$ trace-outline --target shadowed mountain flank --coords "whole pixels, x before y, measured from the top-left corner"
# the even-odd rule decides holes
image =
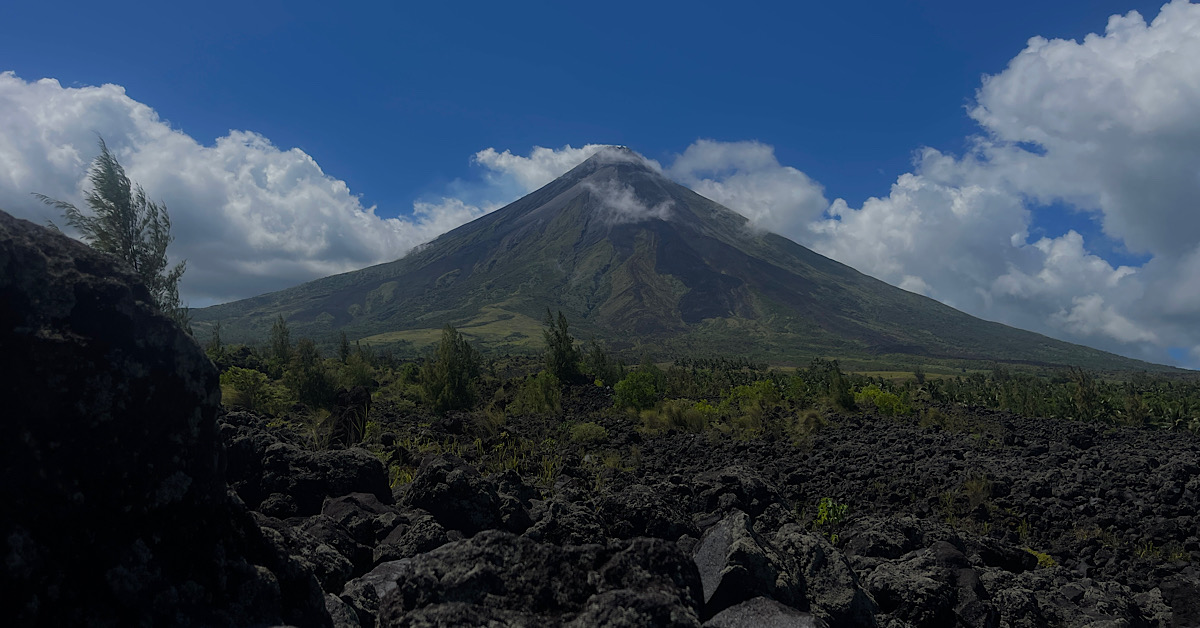
[[[907,356],[932,359],[1075,365],[1119,369],[1163,368],[978,319],[938,302],[876,280],[777,235],[754,229],[744,217],[672,181],[633,151],[616,147],[603,150],[556,180],[505,207],[451,231],[394,262],[317,280],[275,293],[195,311],[193,321],[200,335],[218,319],[226,339],[253,343],[266,338],[273,320],[281,314],[298,335],[327,340],[339,332],[377,344],[408,342],[418,349],[434,341],[441,326],[450,322],[485,348],[533,349],[541,347],[540,322],[547,308],[564,311],[581,337],[596,336],[612,346],[692,355],[737,354],[778,362],[803,362],[815,355],[834,357]]]

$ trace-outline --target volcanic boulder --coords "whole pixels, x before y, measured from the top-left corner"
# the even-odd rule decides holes
[[[118,261],[59,234],[0,212],[0,369],[8,395],[3,419],[6,437],[0,440],[0,536],[6,541],[0,579],[9,625],[243,625],[288,622],[319,626],[329,622],[316,578],[263,535],[243,506],[227,492],[216,422],[219,400],[216,370],[193,339],[154,307],[147,289]]]

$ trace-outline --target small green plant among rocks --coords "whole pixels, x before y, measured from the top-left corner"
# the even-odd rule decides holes
[[[1034,556],[1037,560],[1038,567],[1046,569],[1055,567],[1057,564],[1055,560],[1047,553],[1042,552],[1026,547],[1025,551]]]
[[[393,489],[399,486],[409,484],[414,480],[416,470],[411,467],[402,466],[397,464],[389,465],[389,487]]]
[[[818,502],[816,518],[813,523],[814,528],[826,534],[831,543],[836,544],[839,539],[839,532],[849,509],[848,504],[839,503],[829,497],[823,497]]]
[[[592,422],[586,422],[573,425],[570,430],[570,440],[575,443],[586,445],[605,442],[608,438],[608,431],[604,427]]]
[[[661,402],[656,408],[643,410],[640,415],[643,425],[643,432],[650,434],[657,434],[673,430],[691,433],[701,433],[709,426],[710,422],[718,416],[717,410],[705,402],[694,402],[684,399],[672,399]]]

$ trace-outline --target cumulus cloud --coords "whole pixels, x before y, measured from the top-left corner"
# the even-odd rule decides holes
[[[1065,200],[1082,209],[1098,212],[1106,234],[1125,243],[1133,251],[1176,256],[1189,252],[1200,239],[1200,212],[1180,210],[1196,207],[1200,192],[1200,77],[1200,5],[1178,0],[1166,5],[1149,25],[1137,11],[1110,18],[1104,34],[1089,34],[1082,42],[1034,37],[1000,74],[985,78],[970,114],[997,143],[990,150],[992,157],[1023,190],[1042,201]],[[1019,149],[1017,141],[1038,145],[1036,153]]]
[[[526,193],[536,190],[578,165],[609,145],[597,144],[588,144],[579,148],[566,145],[558,149],[535,146],[528,156],[515,155],[508,150],[499,153],[495,148],[490,147],[476,153],[472,160],[492,171],[491,180],[497,183],[508,183],[496,180],[500,177],[506,177],[516,184],[519,192]]]
[[[1068,330],[1085,336],[1102,335],[1127,343],[1140,342],[1158,342],[1157,334],[1142,328],[1115,311],[1113,307],[1106,305],[1103,297],[1097,294],[1090,294],[1085,296],[1073,297],[1071,310],[1061,310],[1053,316]]]
[[[649,206],[638,197],[633,187],[613,179],[598,182],[586,181],[582,186],[598,199],[602,212],[602,220],[611,225],[640,222],[653,219],[668,220],[673,202],[668,200]]]
[[[488,169],[486,180],[498,190],[511,190],[518,196],[531,192],[545,185],[596,154],[600,154],[604,160],[616,162],[621,161],[638,163],[660,172],[663,168],[658,162],[621,147],[604,144],[589,144],[576,149],[569,144],[557,149],[535,146],[527,156],[513,154],[508,149],[501,152],[492,147],[479,151],[472,157],[472,161]]]
[[[358,199],[342,181],[326,174],[312,157],[297,149],[281,150],[259,134],[236,130],[206,146],[166,123],[151,108],[128,97],[121,86],[65,88],[52,78],[29,82],[8,71],[0,76],[0,208],[39,223],[60,218],[54,210],[35,201],[32,191],[81,205],[87,166],[97,152],[97,135],[102,135],[132,178],[142,184],[154,199],[165,201],[173,221],[172,258],[190,260],[180,289],[185,299],[195,306],[255,295],[319,277],[397,258],[412,247],[491,209],[495,205],[473,206],[454,199],[417,205],[411,218],[382,218]]]
[[[756,141],[724,142],[702,139],[695,142],[676,158],[667,172],[673,178],[703,195],[743,214],[755,225],[763,229],[802,238],[808,223],[820,217],[828,206],[822,186],[797,169],[781,165],[775,157],[773,147]]]

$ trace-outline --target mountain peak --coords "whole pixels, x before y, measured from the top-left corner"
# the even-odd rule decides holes
[[[568,179],[583,178],[600,169],[611,166],[619,166],[622,172],[629,173],[641,171],[662,176],[662,167],[653,160],[647,158],[626,146],[620,145],[610,145],[601,148],[577,166],[562,177]]]

